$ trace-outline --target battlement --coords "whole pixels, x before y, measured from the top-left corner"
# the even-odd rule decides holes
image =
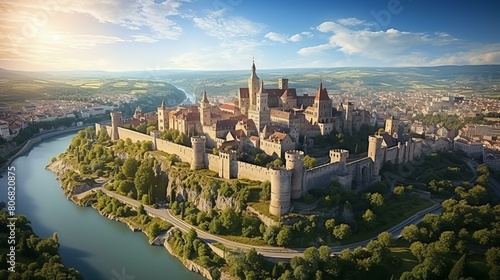
[[[204,136],[192,136],[191,139],[191,143],[194,144],[198,144],[202,143],[205,144],[206,142],[206,137]]]
[[[285,152],[285,159],[288,161],[303,161],[304,155],[305,155],[303,151],[299,150],[290,150]]]

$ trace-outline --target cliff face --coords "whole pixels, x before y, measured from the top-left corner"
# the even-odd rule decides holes
[[[238,207],[238,202],[235,198],[222,196],[218,195],[217,191],[210,186],[209,183],[201,181],[197,182],[197,187],[193,188],[184,186],[182,176],[173,172],[168,172],[167,197],[167,201],[170,201],[170,197],[173,196],[174,200],[179,202],[186,201],[193,203],[199,210],[207,213],[213,209],[223,210],[229,207],[235,209]]]

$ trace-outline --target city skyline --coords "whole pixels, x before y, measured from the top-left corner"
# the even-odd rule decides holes
[[[263,4],[240,0],[190,1],[177,0],[109,1],[101,3],[97,1],[80,2],[72,0],[20,1],[7,0],[0,3],[0,62],[3,68],[28,71],[63,70],[97,70],[116,71],[173,69],[208,70],[246,69],[253,58],[259,69],[279,68],[367,66],[371,67],[500,64],[500,41],[495,32],[500,26],[500,19],[495,16],[500,4],[486,0],[480,5],[471,1],[398,1],[394,0],[374,1],[317,1],[307,4],[290,1],[274,1]]]

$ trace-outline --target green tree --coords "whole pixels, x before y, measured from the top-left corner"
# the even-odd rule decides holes
[[[147,162],[143,162],[139,167],[135,175],[134,183],[137,191],[137,195],[138,199],[141,199],[144,194],[147,194],[154,183],[155,176],[151,165]]]
[[[402,186],[396,186],[393,191],[393,192],[396,197],[401,197],[403,196],[405,192],[405,188]]]
[[[371,206],[378,210],[382,209],[384,206],[384,197],[379,193],[374,193],[371,195],[370,202]]]
[[[266,180],[267,181],[262,182],[261,185],[262,189],[260,193],[259,192],[260,198],[260,200],[265,201],[269,200],[271,196],[271,186],[270,182]]]
[[[337,238],[341,240],[343,240],[349,237],[350,236],[352,231],[351,230],[350,226],[346,224],[341,224],[336,226],[335,226],[333,231],[333,235]]]
[[[277,245],[280,246],[287,246],[290,242],[292,239],[293,235],[292,228],[289,226],[284,226],[279,232],[277,235],[276,240]]]
[[[222,211],[220,218],[220,220],[227,233],[233,234],[237,234],[237,233],[241,228],[241,219],[240,215],[237,214],[233,208],[229,207]]]
[[[307,154],[304,158],[304,163],[305,167],[309,169],[310,168],[314,167],[316,165],[317,161],[315,158],[308,155]]]
[[[362,216],[363,222],[366,228],[369,229],[373,228],[375,227],[377,223],[376,222],[377,218],[375,214],[372,210],[369,209],[368,208]]]
[[[139,165],[139,163],[136,159],[132,157],[128,157],[124,162],[122,167],[122,171],[128,178],[132,178],[134,177]]]

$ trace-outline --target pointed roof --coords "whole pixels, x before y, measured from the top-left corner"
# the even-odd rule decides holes
[[[203,93],[202,98],[200,102],[203,103],[209,103],[206,93],[206,90],[204,90]]]
[[[162,99],[162,102],[160,107],[161,109],[165,109],[164,99]]]
[[[258,94],[259,93],[264,93],[264,82],[262,79],[261,84]]]
[[[330,100],[330,99],[327,92],[326,88],[323,88],[322,83],[322,81],[321,81],[319,86],[317,94],[315,98],[315,100]]]
[[[251,79],[258,79],[258,77],[256,73],[256,69],[254,61],[253,60],[252,67],[252,72],[250,78]]]

